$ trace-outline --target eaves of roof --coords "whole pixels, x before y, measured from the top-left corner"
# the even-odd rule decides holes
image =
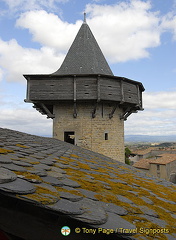
[[[97,77],[97,75],[102,78],[107,78],[114,80],[121,81],[129,83],[133,83],[139,86],[142,92],[146,90],[145,89],[142,83],[138,81],[135,81],[135,80],[123,77],[104,74],[97,74],[93,73],[83,74],[59,74],[55,73],[57,74],[25,74],[23,75],[26,79],[27,80],[31,79],[29,80],[37,79],[39,81],[44,79],[47,78],[48,80],[51,79],[56,78],[54,79],[59,79],[63,77],[81,77],[88,77],[86,76],[95,77],[93,76]]]

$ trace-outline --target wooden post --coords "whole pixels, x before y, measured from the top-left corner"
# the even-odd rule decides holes
[[[123,84],[123,80],[120,80],[121,94],[121,100],[120,104],[123,104],[124,102],[124,91]]]
[[[76,118],[77,118],[77,113],[76,100],[77,100],[76,97],[76,76],[75,74],[73,80],[74,94],[74,110],[73,117]]]
[[[114,113],[117,108],[117,103],[116,103],[111,112],[109,115],[110,120],[112,118]]]

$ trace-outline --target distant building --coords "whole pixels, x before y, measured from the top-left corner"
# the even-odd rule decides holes
[[[133,166],[144,171],[149,173],[159,178],[164,179],[168,181],[173,181],[171,182],[176,183],[176,155],[174,154],[163,154],[154,159],[149,158],[147,159],[142,159],[135,163],[134,164]]]
[[[27,80],[27,97],[26,101],[34,104],[35,109],[53,119],[53,137],[82,147],[91,150],[98,152],[117,160],[124,162],[124,120],[131,114],[139,110],[143,110],[142,103],[142,93],[144,90],[142,83],[122,77],[114,76],[106,60],[85,19],[60,68],[52,74],[24,75]]]
[[[132,152],[130,155],[130,162],[132,162],[132,164],[137,162],[141,159],[145,159],[149,157],[154,156],[153,154],[152,156],[152,152],[154,148],[152,147],[147,147],[149,148],[141,149],[133,151]]]
[[[130,160],[132,163],[132,164],[139,161],[141,159],[155,158],[155,159],[159,157],[159,156],[167,153],[168,154],[172,154],[173,157],[173,154],[176,154],[176,150],[171,148],[167,148],[163,149],[156,147],[148,147],[144,149],[132,150],[132,153],[130,155]]]
[[[144,171],[144,172],[148,173],[150,169],[150,160],[148,159],[143,159],[145,158],[141,159],[133,164],[134,167]]]

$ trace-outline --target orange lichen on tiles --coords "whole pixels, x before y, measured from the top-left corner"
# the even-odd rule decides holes
[[[75,154],[70,154],[70,157],[73,158],[79,158],[77,159],[81,158],[77,155]]]
[[[45,204],[43,205],[53,204],[57,202],[60,198],[59,192],[55,192],[48,189],[44,187],[39,186],[41,185],[36,185],[36,189],[35,193],[31,194],[21,195],[23,196],[19,195],[16,195],[20,198],[26,198],[30,200],[34,201],[38,203]]]
[[[79,161],[78,165],[81,169],[90,170],[91,169],[89,165],[84,163],[80,163]]]
[[[20,144],[16,144],[16,146],[23,148],[29,148],[31,147]]]
[[[14,153],[14,151],[2,148],[0,148],[0,154],[3,154]]]
[[[74,190],[70,189],[72,190],[61,187],[56,186],[54,187],[58,190],[58,194],[60,192],[66,192],[79,196],[84,197],[84,195],[79,191],[75,189]]]
[[[26,179],[27,179],[31,180],[34,179],[38,181],[42,182],[42,180],[38,175],[27,172],[23,172],[15,171],[13,172],[18,176],[23,176],[25,180]]]

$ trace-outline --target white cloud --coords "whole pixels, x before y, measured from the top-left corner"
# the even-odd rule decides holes
[[[176,91],[172,91],[170,92],[161,92],[149,93],[145,93],[143,94],[144,98],[144,106],[148,109],[168,109],[170,110],[175,109],[176,111]]]
[[[149,48],[160,46],[160,38],[163,28],[169,28],[168,23],[162,21],[162,26],[159,25],[161,20],[161,18],[157,12],[152,12],[150,3],[137,0],[127,2],[123,2],[112,5],[106,5],[90,4],[86,6],[86,12],[89,14],[87,20],[105,56],[109,60],[113,62],[122,62],[137,59],[145,58],[149,56]],[[12,40],[8,42],[0,41],[0,61],[1,69],[6,71],[7,79],[11,81],[18,81],[22,80],[22,74],[27,73],[51,73],[57,70],[62,62],[65,54],[68,50],[80,26],[82,21],[78,21],[74,24],[62,21],[59,17],[52,13],[48,13],[43,10],[36,10],[23,13],[16,22],[16,27],[28,29],[32,36],[33,41],[40,43],[42,47],[38,50],[34,49],[24,48],[18,44],[16,40]],[[23,1],[13,1],[8,4],[19,4]],[[172,20],[174,25],[174,18],[170,17],[170,25]],[[3,72],[1,71],[0,77],[2,78]]]
[[[33,109],[31,104],[26,104],[18,99],[18,97],[16,97],[12,96],[14,100],[14,102],[7,100],[9,96],[9,94],[7,98],[6,92],[4,95],[0,95],[0,107],[1,111],[0,118],[0,126],[3,128],[7,128],[24,132],[37,135],[44,136],[52,136],[52,121],[51,119],[47,119],[46,116],[41,115],[41,114],[34,109]]]
[[[160,37],[161,31],[159,27],[159,23],[160,19],[157,13],[150,11],[151,6],[149,2],[143,2],[139,0],[133,0],[128,3],[123,2],[115,5],[106,5],[90,4],[86,6],[86,11],[89,16],[87,20],[106,57],[113,62],[121,62],[136,59],[144,58],[149,56],[148,48],[160,46]],[[60,51],[67,51],[81,24],[80,20],[74,24],[70,24],[61,20],[58,16],[41,10],[42,11],[33,11],[27,12],[21,15],[16,24],[19,27],[29,29],[29,32],[33,35],[33,40],[45,45],[59,50]]]
[[[6,42],[0,39],[0,61],[1,69],[5,75],[7,81],[23,81],[24,79],[22,75],[24,74],[41,73],[51,73],[57,70],[63,60],[64,55],[62,54],[56,54],[54,50],[48,47],[42,47],[42,48],[38,50],[34,49],[24,48],[19,45],[15,39],[9,40],[11,41]],[[2,72],[1,70],[1,74],[2,76]]]
[[[18,27],[29,29],[29,31],[32,35],[34,41],[38,42],[44,46],[50,47],[61,52],[67,52],[69,47],[74,39],[81,25],[81,21],[78,21],[74,24],[70,24],[61,20],[60,18],[52,13],[48,13],[43,10],[39,10],[41,11],[33,11],[27,12],[21,15],[21,17],[17,20],[16,25]]]
[[[97,3],[100,2],[104,2],[106,0],[94,0],[92,1]]]
[[[13,13],[16,12],[24,12],[29,10],[33,10],[46,9],[49,11],[56,10],[56,9],[58,10],[57,4],[60,3],[64,3],[70,1],[68,0],[3,0],[1,1],[5,2],[8,8],[8,13],[9,11]]]
[[[113,5],[106,5],[90,4],[86,6],[86,11],[88,15],[87,21],[93,31],[96,38],[106,57],[113,62],[121,62],[136,59],[144,58],[149,56],[149,48],[160,46],[160,38],[161,30],[159,24],[160,18],[157,12],[152,12],[150,3],[138,0],[134,0],[129,2],[123,2]],[[16,26],[19,27],[29,29],[29,31],[32,35],[34,41],[36,41],[45,46],[49,46],[62,52],[67,51],[75,36],[82,22],[78,21],[74,24],[70,24],[61,20],[58,16],[50,13],[50,14],[43,10],[39,11],[32,11],[24,13],[17,21]]]
[[[169,13],[162,18],[162,25],[161,23],[163,31],[171,31],[173,34],[173,40],[176,41],[176,14],[175,16],[173,12],[171,12]]]
[[[176,92],[172,91],[174,92],[160,92],[146,93],[143,95],[144,101],[144,110],[143,112],[139,112],[130,116],[125,124],[125,130],[126,134],[135,134],[158,135],[176,135],[176,99],[175,101]]]
[[[125,124],[125,133],[128,135],[155,135],[176,135],[176,117],[174,112],[164,111],[162,114],[162,116],[158,116],[158,115],[155,111],[151,111],[151,112],[146,109],[143,113],[141,112],[133,115],[129,117],[129,118]]]
[[[3,128],[7,128],[19,131],[36,135],[44,136],[48,136],[52,137],[52,124],[53,120],[49,119],[47,119],[46,115],[41,114],[33,108],[33,104],[29,103],[25,103],[23,100],[22,93],[20,92],[26,92],[25,86],[22,85],[21,89],[21,91],[17,89],[14,90],[14,92],[9,92],[9,88],[13,86],[14,85],[21,85],[20,83],[9,83],[7,87],[1,81],[0,83],[0,113],[1,111],[0,118],[0,127]]]
[[[88,21],[97,39],[101,46],[104,53],[111,61],[116,62],[120,62],[127,61],[133,59],[137,59],[144,58],[149,56],[148,48],[156,47],[160,45],[160,38],[161,30],[159,26],[160,18],[158,12],[151,12],[151,5],[149,1],[145,2],[138,0],[134,0],[129,2],[122,2],[118,4],[110,5],[103,5],[91,4],[87,5],[86,10],[89,17]]]
[[[3,78],[4,73],[2,68],[0,68],[0,82]]]
[[[0,126],[3,128],[7,128],[36,135],[45,136],[52,136],[52,121],[43,116],[35,110],[31,109],[23,109],[17,108],[19,109],[5,109],[1,110],[0,122]]]

